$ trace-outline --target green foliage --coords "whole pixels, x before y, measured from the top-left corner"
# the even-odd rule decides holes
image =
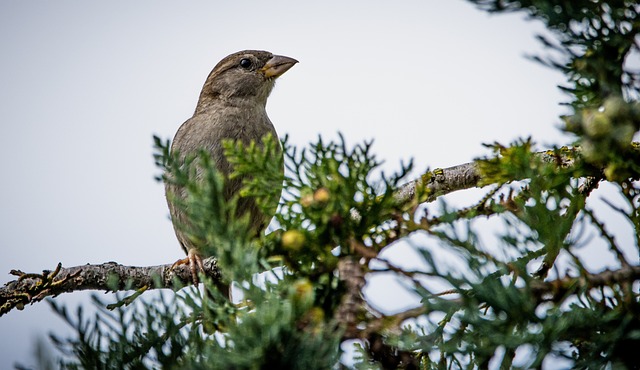
[[[592,168],[603,169],[602,174],[609,181],[621,182],[628,178],[637,178],[640,173],[640,152],[636,144],[632,142],[634,134],[640,129],[640,102],[634,102],[627,103],[620,96],[614,96],[606,99],[601,107],[595,108],[586,108],[572,116],[565,118],[566,125],[565,130],[578,135],[578,143],[581,148],[581,158]]]
[[[75,319],[71,317],[66,308],[57,306],[52,300],[51,303],[55,311],[73,327],[77,334],[77,338],[64,340],[52,334],[52,340],[67,358],[60,359],[60,367],[71,369],[138,369],[156,367],[161,364],[168,368],[176,366],[189,341],[189,335],[187,321],[180,321],[180,316],[176,315],[175,298],[168,299],[159,294],[154,300],[143,305],[139,303],[129,309],[119,308],[113,312],[105,309],[105,303],[94,295],[93,300],[98,310],[93,319],[86,319],[82,307],[78,308]]]
[[[227,158],[234,168],[234,172],[230,175],[230,179],[243,179],[243,188],[240,192],[240,197],[253,197],[265,215],[274,215],[281,195],[281,189],[278,185],[283,183],[284,179],[283,170],[283,160],[280,143],[268,133],[260,145],[253,141],[246,147],[242,142],[226,141],[223,144]]]
[[[364,245],[378,251],[389,242],[389,238],[394,238],[389,221],[399,210],[393,198],[393,192],[411,169],[411,164],[402,167],[399,173],[387,178],[383,173],[378,174],[380,178],[374,181],[370,179],[381,164],[371,152],[371,142],[356,145],[350,150],[341,136],[339,142],[324,143],[321,137],[308,151],[289,147],[286,153],[288,169],[292,174],[286,180],[284,199],[276,220],[287,230],[295,230],[304,236],[305,243],[298,248],[274,247],[274,253],[282,254],[288,268],[293,272],[314,275],[330,272],[334,269],[338,256],[351,255],[355,244]],[[338,246],[339,251],[333,251]]]

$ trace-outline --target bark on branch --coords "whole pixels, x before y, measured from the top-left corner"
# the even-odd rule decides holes
[[[418,179],[403,185],[397,190],[395,195],[396,201],[400,204],[406,203],[414,199],[420,187],[424,187],[428,195],[426,202],[432,202],[440,196],[445,195],[460,190],[468,189],[479,186],[482,179],[477,162],[470,162],[442,169],[438,168],[424,174]],[[546,162],[555,163],[559,166],[566,167],[574,166],[574,151],[579,150],[576,148],[570,149],[566,147],[563,152],[557,153],[553,151],[539,152],[534,154]]]
[[[54,271],[45,270],[40,274],[27,273],[17,270],[12,270],[10,274],[18,276],[18,280],[10,281],[0,288],[0,317],[14,308],[23,309],[25,304],[32,304],[50,296],[54,297],[62,293],[84,290],[100,290],[108,292],[122,290],[159,289],[163,288],[176,289],[192,284],[191,274],[188,264],[175,265],[170,264],[146,267],[125,266],[114,262],[108,262],[103,264],[93,265],[87,265],[65,268],[59,263]],[[205,275],[216,281],[220,280],[220,272],[215,258],[208,258],[203,260]]]
[[[396,193],[395,197],[397,202],[401,204],[406,203],[414,198],[419,187],[424,186],[428,192],[429,196],[426,201],[429,202],[434,201],[438,197],[458,190],[462,190],[477,187],[480,179],[480,175],[477,164],[473,162],[463,164],[443,169],[436,169],[422,176],[420,179],[412,181],[400,187]]]

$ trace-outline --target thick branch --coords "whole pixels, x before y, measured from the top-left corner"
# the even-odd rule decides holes
[[[339,277],[345,286],[345,292],[338,307],[335,311],[334,318],[345,331],[344,337],[355,337],[358,330],[357,325],[359,324],[358,319],[364,309],[365,311],[366,304],[362,295],[362,290],[366,284],[365,277],[365,273],[363,267],[355,257],[347,257],[340,259],[338,265],[338,271]]]
[[[420,187],[425,187],[428,197],[421,201],[432,202],[440,196],[448,194],[455,191],[467,189],[479,186],[482,179],[477,162],[470,162],[443,169],[438,168],[423,175],[418,179],[405,184],[398,189],[395,194],[396,201],[401,204],[404,204],[411,201],[415,198],[417,191]],[[548,151],[535,153],[536,156],[549,163],[555,163],[559,166],[566,167],[574,166],[573,151],[578,149],[568,149],[559,153],[552,151]]]
[[[186,285],[192,284],[190,270],[188,264],[174,265],[170,264],[146,267],[125,266],[112,262],[97,265],[84,265],[64,269],[60,263],[54,271],[45,271],[41,274],[30,274],[14,270],[10,271],[12,275],[18,276],[18,280],[10,281],[0,288],[0,317],[14,308],[22,309],[25,305],[40,301],[46,297],[81,290],[101,290],[105,291],[124,290],[155,289],[163,288],[178,289]],[[220,279],[220,272],[215,258],[208,258],[203,260],[205,270],[204,273],[216,281]]]
[[[426,201],[430,202],[443,195],[459,190],[467,189],[478,186],[480,175],[476,162],[471,162],[443,169],[436,169],[424,175],[419,179],[410,182],[400,187],[395,195],[397,201],[402,204],[411,201],[416,195],[417,189],[424,186],[429,195]]]

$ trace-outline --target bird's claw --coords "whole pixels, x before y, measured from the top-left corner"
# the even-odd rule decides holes
[[[171,269],[173,269],[177,266],[185,264],[188,264],[192,277],[192,281],[195,286],[199,284],[198,272],[198,268],[203,274],[205,270],[203,265],[202,258],[199,253],[192,249],[189,249],[188,253],[186,258],[178,260],[172,265]]]

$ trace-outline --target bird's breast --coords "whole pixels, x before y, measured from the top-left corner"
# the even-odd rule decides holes
[[[179,152],[183,155],[193,154],[202,149],[209,151],[216,162],[220,170],[227,172],[228,168],[223,152],[222,141],[227,140],[241,141],[246,144],[252,141],[260,143],[263,137],[269,133],[277,139],[277,134],[263,106],[214,106],[193,116],[180,127],[174,139],[172,149]]]

